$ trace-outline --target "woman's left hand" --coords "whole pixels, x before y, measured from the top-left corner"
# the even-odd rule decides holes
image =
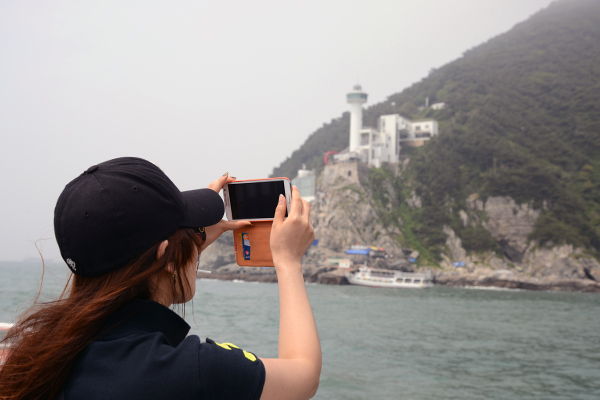
[[[222,190],[225,184],[235,181],[236,177],[230,177],[228,172],[219,177],[219,178],[208,185],[208,188],[213,190],[218,193]]]
[[[202,251],[220,237],[224,232],[241,228],[250,224],[250,221],[230,221],[222,220],[214,225],[205,227],[206,236],[206,240],[201,249]],[[235,177],[230,177],[227,173],[222,176],[208,185],[208,188],[213,190],[218,193],[220,192],[225,184],[235,181]]]

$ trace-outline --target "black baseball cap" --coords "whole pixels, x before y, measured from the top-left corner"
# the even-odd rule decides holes
[[[141,158],[125,157],[111,160],[92,166],[68,184],[60,195],[55,208],[54,221],[55,236],[63,258],[74,274],[86,277],[97,276],[121,268],[158,242],[167,238],[179,228],[197,228],[211,226],[220,221],[224,212],[224,204],[219,194],[209,188],[180,192],[171,180],[155,165]]]

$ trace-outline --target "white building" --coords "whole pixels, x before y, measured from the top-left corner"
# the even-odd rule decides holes
[[[298,170],[297,177],[291,180],[291,184],[296,186],[299,189],[301,197],[302,198],[309,202],[314,201],[316,194],[316,176],[314,170],[307,170],[305,165],[303,163],[302,169]]]
[[[342,162],[358,159],[373,167],[379,168],[382,162],[398,163],[402,145],[416,147],[420,146],[438,134],[438,123],[434,120],[412,121],[398,114],[379,116],[377,128],[367,127],[362,127],[362,106],[367,100],[367,94],[362,89],[360,85],[355,85],[352,91],[347,94],[347,102],[351,104],[349,149],[334,156],[335,161]]]
[[[425,120],[410,122],[410,126],[407,128],[399,131],[399,143],[402,145],[417,147],[423,145],[427,141],[438,134],[438,124],[436,120],[431,119]]]

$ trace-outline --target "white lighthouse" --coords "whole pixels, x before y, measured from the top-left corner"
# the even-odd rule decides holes
[[[350,126],[350,136],[349,151],[353,152],[358,150],[360,145],[360,132],[362,128],[362,104],[366,103],[367,99],[367,93],[363,92],[361,86],[358,84],[354,86],[352,91],[347,94],[347,102],[351,105]]]

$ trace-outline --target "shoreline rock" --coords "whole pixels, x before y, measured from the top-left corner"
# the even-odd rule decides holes
[[[515,278],[503,276],[468,274],[463,274],[449,275],[441,274],[435,278],[435,284],[452,287],[491,287],[528,290],[537,291],[558,291],[571,292],[594,293],[600,293],[600,283],[591,280],[573,279],[562,279],[558,280],[530,278]]]
[[[590,279],[562,279],[526,277],[508,270],[501,270],[491,271],[484,274],[480,271],[474,272],[464,271],[448,271],[433,269],[435,285],[451,287],[490,287],[537,291],[555,291],[589,293],[600,293],[600,283]],[[274,270],[268,271],[245,268],[238,271],[224,272],[215,271],[211,274],[200,273],[196,274],[199,279],[236,280],[247,282],[276,283],[277,277]],[[350,285],[345,276],[346,271],[337,269],[326,268],[318,272],[304,270],[305,282],[329,285]]]
[[[475,194],[469,196],[465,209],[458,212],[464,226],[482,226],[500,246],[496,251],[489,250],[480,252],[466,251],[458,234],[449,226],[442,227],[447,239],[438,265],[419,268],[415,263],[414,249],[406,248],[402,231],[403,222],[395,215],[388,214],[393,200],[398,197],[396,190],[388,181],[382,181],[385,199],[374,200],[372,188],[362,183],[368,178],[369,170],[360,163],[347,163],[327,166],[319,179],[319,195],[312,205],[311,212],[318,246],[311,246],[302,261],[305,282],[340,285],[349,284],[344,275],[347,270],[339,270],[332,265],[336,259],[351,259],[356,267],[366,261],[359,256],[344,254],[353,244],[381,246],[386,250],[386,258],[369,258],[368,265],[377,268],[414,272],[431,272],[440,286],[480,286],[532,290],[600,293],[600,262],[584,249],[565,244],[546,247],[527,239],[543,209],[534,209],[530,203],[519,204],[509,197],[490,197],[483,201]],[[200,278],[262,282],[278,282],[273,268],[242,268],[236,265],[232,233],[226,233],[202,253],[201,269],[211,270],[213,274],[198,274]],[[411,201],[416,208],[420,200],[413,191]],[[465,267],[456,268],[457,262]]]

